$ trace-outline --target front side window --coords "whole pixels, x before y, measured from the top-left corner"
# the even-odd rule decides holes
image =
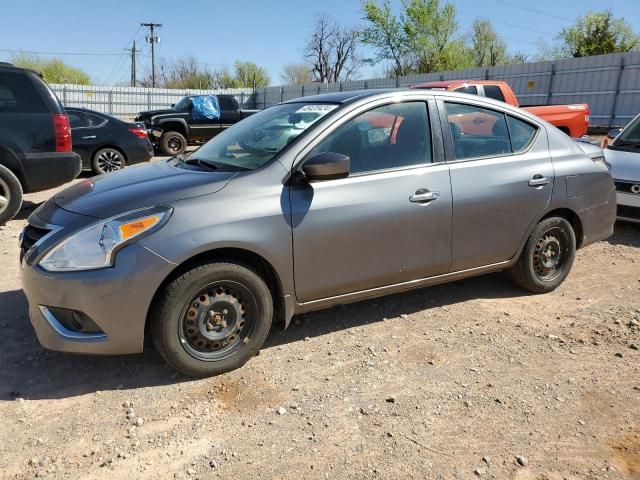
[[[87,127],[89,126],[86,115],[84,113],[75,111],[67,111],[67,115],[69,119],[70,127],[73,129]]]
[[[324,104],[299,102],[281,104],[266,109],[241,121],[218,135],[206,143],[188,158],[194,161],[201,160],[222,170],[253,170],[265,165],[299,136],[322,118],[338,108],[339,104]]]
[[[192,102],[191,97],[184,97],[184,98],[180,100],[177,104],[175,104],[173,108],[176,110],[181,111],[186,111],[190,109],[192,104]]]
[[[236,110],[234,99],[230,97],[221,96],[217,98],[221,109],[224,110],[229,111]]]
[[[350,157],[351,173],[353,174],[425,164],[432,162],[431,138],[426,103],[417,101],[385,105],[368,111],[350,120],[333,132],[316,146],[309,155],[325,152],[339,153]]]

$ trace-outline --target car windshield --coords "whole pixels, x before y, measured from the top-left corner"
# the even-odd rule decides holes
[[[615,146],[623,147],[624,146],[631,146],[640,147],[640,116],[638,116],[628,125],[627,125],[616,139],[614,143]]]
[[[210,140],[188,158],[191,163],[202,162],[220,169],[247,170],[257,169],[268,162],[306,130],[339,106],[335,104],[298,103],[288,103],[271,107],[245,119]]]
[[[184,97],[184,98],[180,100],[177,104],[175,104],[173,108],[176,110],[186,110],[192,102],[190,97]]]

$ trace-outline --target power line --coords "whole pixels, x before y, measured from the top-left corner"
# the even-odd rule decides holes
[[[504,0],[494,0],[499,3],[500,3],[532,12],[561,20],[571,22],[573,22],[573,20],[569,18],[553,14],[543,11],[524,6]]]
[[[490,23],[495,23],[510,26],[521,30],[525,30],[545,35],[550,35],[554,36],[557,34],[553,33],[539,30],[526,27],[512,23],[493,19],[486,17],[479,16],[468,12],[458,10],[461,14],[474,17],[481,20],[486,20],[492,22]]]
[[[116,78],[114,75],[118,69],[126,51],[130,45],[136,38],[142,27],[140,25],[135,32],[124,46],[112,70],[108,76],[106,82],[108,85],[112,77]]]
[[[11,49],[0,49],[1,52],[18,53],[27,53],[43,55],[49,55],[72,56],[117,56],[122,54],[116,53],[94,52],[95,53],[83,52],[57,52],[39,51],[27,50],[19,49],[21,50]]]

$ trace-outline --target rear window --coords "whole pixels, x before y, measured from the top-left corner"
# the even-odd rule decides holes
[[[498,86],[492,85],[484,85],[484,89],[485,95],[486,97],[490,98],[504,102],[505,100],[501,90]]]
[[[49,110],[44,100],[37,90],[26,75],[22,73],[18,73],[0,72],[0,113],[48,113]]]
[[[513,152],[518,153],[524,151],[529,145],[535,136],[537,128],[530,124],[507,114],[507,121]]]

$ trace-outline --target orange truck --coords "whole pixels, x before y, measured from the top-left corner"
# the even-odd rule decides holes
[[[450,81],[430,82],[416,85],[411,88],[453,91],[483,96],[505,102],[516,107],[520,107],[541,118],[560,129],[571,137],[578,138],[587,134],[589,123],[589,104],[552,105],[540,106],[520,106],[517,97],[509,85],[502,81],[478,80],[448,80]]]

